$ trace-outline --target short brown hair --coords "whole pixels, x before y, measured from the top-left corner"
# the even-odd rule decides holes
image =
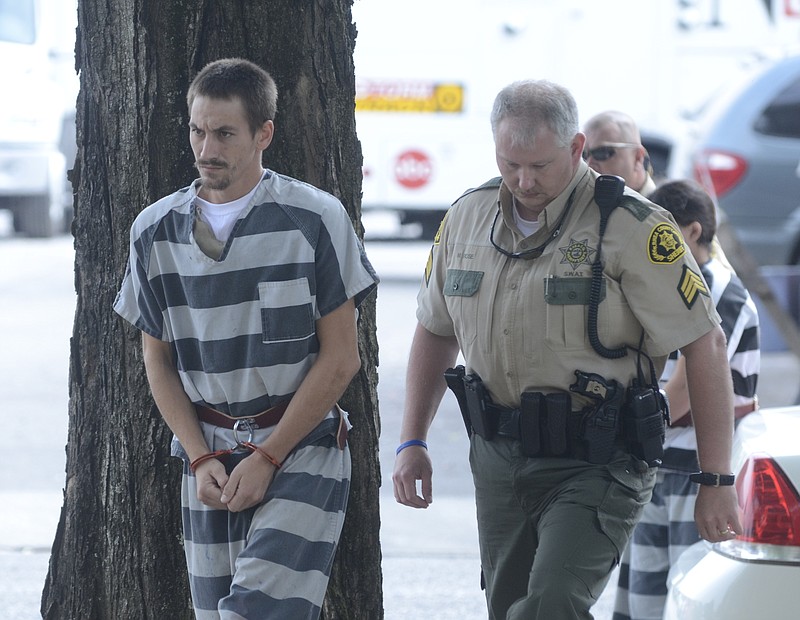
[[[648,196],[649,200],[670,212],[679,226],[687,226],[695,222],[701,223],[702,232],[698,240],[699,244],[707,247],[711,245],[713,238],[716,233],[716,215],[715,206],[712,199],[699,184],[691,180],[676,180],[663,183]]]
[[[240,58],[226,58],[209,63],[199,72],[190,85],[187,95],[187,103],[190,110],[196,96],[230,100],[238,97],[243,104],[249,125],[253,135],[268,120],[274,120],[277,110],[277,87],[269,73],[254,63]]]

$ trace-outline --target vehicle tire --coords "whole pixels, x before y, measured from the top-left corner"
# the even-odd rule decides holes
[[[42,196],[32,196],[22,197],[18,199],[14,217],[15,227],[18,231],[31,237],[42,238],[51,237],[53,234],[53,225],[50,214],[50,209],[49,198],[46,194]]]

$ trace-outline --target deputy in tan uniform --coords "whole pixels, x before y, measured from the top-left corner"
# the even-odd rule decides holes
[[[570,92],[547,81],[512,83],[497,95],[491,118],[500,178],[465,194],[450,209],[435,240],[418,298],[417,323],[409,360],[404,415],[393,478],[396,501],[421,509],[432,502],[432,469],[425,438],[446,387],[443,374],[463,352],[472,398],[470,463],[474,477],[481,558],[489,615],[491,619],[560,620],[592,617],[589,610],[602,591],[652,490],[656,472],[627,440],[613,395],[636,394],[636,388],[657,380],[669,352],[680,348],[693,372],[690,390],[698,438],[700,464],[710,481],[724,486],[703,486],[698,497],[696,515],[700,534],[709,541],[723,541],[741,530],[730,469],[733,410],[724,335],[700,273],[668,213],[626,189],[609,216],[600,242],[600,209],[594,197],[596,184],[607,185],[582,159],[586,137],[578,131],[578,112]],[[593,288],[592,264],[601,260]],[[531,401],[543,409],[529,416]]]
[[[657,187],[652,177],[652,168],[646,149],[642,144],[640,132],[634,119],[621,111],[609,110],[592,117],[584,126],[586,141],[584,149],[584,157],[592,168],[602,174],[612,174],[622,177],[628,186],[644,196],[649,195]]]

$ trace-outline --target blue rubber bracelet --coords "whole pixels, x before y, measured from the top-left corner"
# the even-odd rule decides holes
[[[412,446],[421,446],[427,450],[428,448],[427,444],[425,441],[417,439],[413,439],[402,443],[397,447],[396,451],[396,455],[406,448]]]

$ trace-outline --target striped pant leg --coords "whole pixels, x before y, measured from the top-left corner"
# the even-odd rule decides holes
[[[238,553],[244,548],[246,535],[249,525],[250,510],[240,513],[230,513],[226,510],[214,510],[197,499],[196,477],[189,471],[188,462],[184,462],[184,470],[181,495],[183,520],[184,546],[193,606],[197,620],[219,620],[218,606],[220,599],[228,595]]]
[[[634,620],[661,620],[666,600],[668,572],[671,566],[686,548],[700,539],[694,520],[694,508],[697,488],[689,481],[687,474],[661,470],[651,504],[646,507],[641,521],[634,532],[630,548],[629,595],[630,618]]]
[[[344,520],[349,490],[351,467],[349,449],[339,450],[334,435],[327,435],[293,452],[277,473],[262,504],[253,511],[244,547],[237,555],[229,594],[219,602],[220,619],[225,620],[258,620],[266,617],[272,620],[313,620],[319,617]]]

